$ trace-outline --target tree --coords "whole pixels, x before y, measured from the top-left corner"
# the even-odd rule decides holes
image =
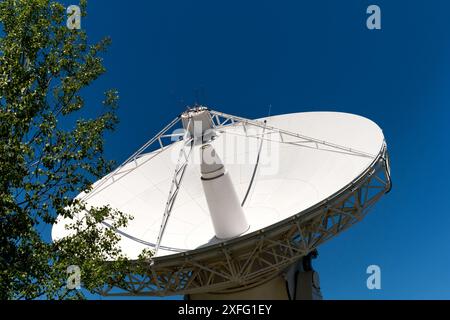
[[[99,222],[108,219],[112,221],[113,229],[125,226],[131,217],[108,207],[96,208],[87,208],[84,202],[73,199],[78,193],[91,190],[92,183],[112,169],[113,164],[105,159],[103,154],[104,134],[114,129],[118,121],[116,113],[118,95],[115,90],[106,91],[101,114],[91,119],[78,118],[79,110],[87,108],[80,92],[105,72],[101,56],[111,41],[107,38],[95,44],[88,44],[86,32],[82,30],[70,30],[66,25],[66,8],[58,2],[49,0],[0,0],[0,22],[2,30],[0,37],[0,299],[68,298],[81,297],[80,291],[66,289],[67,269],[72,264],[81,268],[83,287],[92,292],[107,283],[111,275],[116,275],[126,269],[127,261],[117,246],[119,239],[114,230],[99,227]],[[70,237],[52,243],[43,237],[42,226],[55,224],[57,215],[71,218],[83,211],[88,213],[84,218],[73,223],[69,228],[73,231]],[[86,16],[86,1],[81,1],[82,18]],[[66,123],[75,116],[77,121],[71,126]]]

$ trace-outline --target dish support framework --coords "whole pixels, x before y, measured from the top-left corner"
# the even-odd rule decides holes
[[[228,125],[242,125],[245,133],[248,126],[255,126],[279,133],[281,143],[297,144],[300,146],[311,145],[319,150],[321,145],[355,155],[374,158],[371,165],[355,180],[320,203],[266,228],[250,233],[241,237],[198,249],[185,252],[181,249],[160,247],[176,253],[171,255],[152,258],[152,263],[141,264],[137,261],[131,261],[128,270],[110,281],[109,285],[97,290],[101,294],[107,296],[159,296],[197,294],[206,292],[229,293],[252,288],[262,284],[277,276],[286,274],[289,268],[320,245],[363,219],[374,205],[382,196],[390,191],[392,186],[387,146],[385,141],[378,155],[373,155],[357,150],[269,126],[262,122],[234,116],[215,111],[210,111],[215,130],[219,130]],[[164,143],[164,138],[180,137],[180,134],[172,135],[166,133],[181,120],[177,117],[157,135],[148,142],[126,161],[96,186],[88,196],[101,189],[104,182],[110,179],[119,179],[139,166],[136,160],[154,144],[159,143],[160,148],[152,157],[165,150],[169,146]],[[296,137],[298,142],[285,141],[284,137]],[[134,163],[135,166],[123,171],[123,166]],[[174,188],[180,188],[178,183]]]

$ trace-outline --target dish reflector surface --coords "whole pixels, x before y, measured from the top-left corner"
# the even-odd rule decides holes
[[[364,152],[373,156],[357,154],[313,143],[291,136],[282,136],[279,132],[261,127],[250,126],[246,128],[241,124],[230,124],[218,129],[216,138],[210,142],[222,160],[241,201],[249,192],[243,208],[250,227],[246,234],[262,229],[292,216],[324,200],[356,179],[368,168],[383,148],[384,138],[382,131],[374,122],[356,115],[332,112],[309,112],[275,116],[258,120],[267,120],[267,125]],[[136,258],[144,248],[153,248],[159,232],[179,152],[184,142],[178,141],[163,149],[142,155],[137,160],[122,167],[114,179],[100,180],[101,185],[88,195],[80,194],[91,206],[107,205],[134,216],[126,228],[119,230],[121,237],[120,245],[124,253],[131,259]],[[200,145],[195,145],[193,150],[159,250],[158,256],[173,254],[191,250],[221,241],[216,239],[200,177]],[[60,218],[52,231],[53,239],[63,238],[69,232],[63,227],[70,220]]]

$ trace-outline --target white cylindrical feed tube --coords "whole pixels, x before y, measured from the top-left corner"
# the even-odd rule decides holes
[[[243,210],[241,206],[236,192],[229,175],[220,159],[212,146],[208,144],[201,147],[201,174],[202,183],[210,214],[217,239],[228,239],[239,236],[249,229],[249,225],[247,221]]]

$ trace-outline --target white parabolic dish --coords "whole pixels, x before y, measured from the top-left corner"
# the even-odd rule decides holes
[[[250,227],[246,234],[262,229],[295,215],[326,199],[359,177],[372,163],[384,146],[384,137],[381,129],[372,121],[360,116],[345,113],[327,112],[307,112],[274,116],[258,120],[267,120],[267,125],[363,152],[356,154],[313,143],[305,143],[292,136],[281,136],[279,132],[268,129],[253,127],[251,132],[244,130],[243,126],[231,123],[217,130],[217,137],[210,142],[221,158],[231,178],[239,198],[244,199],[255,169],[256,160],[260,154],[258,166],[249,194],[243,208]],[[128,227],[118,231],[121,237],[120,246],[129,259],[135,259],[144,248],[154,248],[160,228],[177,161],[177,156],[184,143],[180,141],[173,143],[162,151],[158,150],[141,155],[135,162],[127,164],[118,171],[114,179],[107,177],[97,183],[103,185],[87,195],[81,194],[88,204],[96,207],[107,205],[134,216]],[[200,177],[199,152],[200,145],[195,145],[192,150],[182,183],[161,243],[158,256],[168,255],[192,250],[221,241],[216,239]],[[54,240],[69,235],[64,226],[68,220],[60,219],[51,232]],[[262,149],[258,148],[263,136]]]

